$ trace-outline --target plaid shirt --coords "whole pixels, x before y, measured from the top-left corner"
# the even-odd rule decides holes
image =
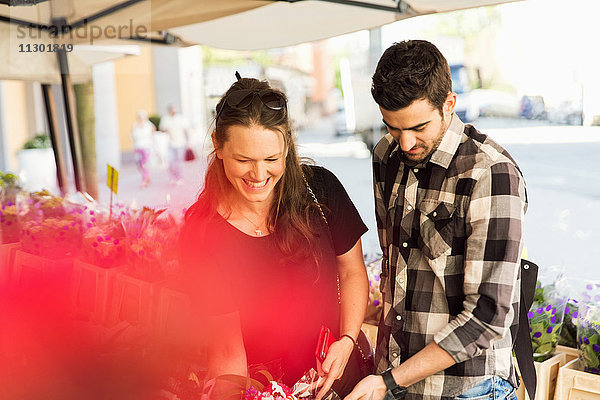
[[[527,204],[525,184],[522,175],[515,162],[502,147],[470,125],[464,125],[455,114],[439,146],[428,159],[417,165],[405,165],[398,143],[388,134],[379,141],[373,155],[374,185],[378,233],[384,256],[381,280],[384,308],[380,323],[375,363],[378,371],[397,366],[423,348],[433,340],[458,363],[409,387],[406,399],[451,399],[486,379],[497,375],[518,386],[511,355],[513,339],[511,330],[518,322],[522,223]]]

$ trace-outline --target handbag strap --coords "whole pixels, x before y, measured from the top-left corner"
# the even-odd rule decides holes
[[[305,176],[303,176],[304,181],[308,191],[310,194],[320,213],[321,217],[325,223],[329,231],[331,238],[331,232],[329,229],[329,225],[325,215],[321,206],[314,192],[310,186]],[[366,362],[369,358],[365,355],[361,347],[361,342],[358,337],[355,341],[355,344],[360,354],[362,359]],[[338,304],[341,304],[341,290],[340,285],[339,274],[336,274],[337,288]],[[361,328],[359,335],[363,333]]]
[[[538,266],[527,260],[521,260],[521,290],[519,316],[519,322],[515,339],[513,344],[520,373],[525,387],[530,399],[535,398],[537,380],[533,357],[533,351],[529,328],[528,312],[532,304],[534,296],[538,270]]]

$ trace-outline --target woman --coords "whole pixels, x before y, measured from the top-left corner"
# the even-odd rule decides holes
[[[208,317],[203,326],[207,336],[209,378],[227,374],[249,375],[248,365],[261,364],[277,379],[291,386],[308,370],[316,367],[315,351],[321,326],[328,326],[338,340],[331,345],[320,370],[325,379],[318,397],[322,396],[343,373],[359,333],[368,299],[368,284],[362,256],[360,237],[367,229],[344,189],[335,176],[324,168],[301,165],[298,158],[283,93],[256,79],[239,78],[219,101],[212,140],[214,145],[205,179],[205,185],[196,202],[188,211],[180,239],[180,260],[184,268],[195,308]],[[346,388],[333,387],[341,396],[352,390],[353,383]],[[340,296],[338,300],[338,277]]]

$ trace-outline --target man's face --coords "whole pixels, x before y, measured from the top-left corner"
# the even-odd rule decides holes
[[[424,99],[414,101],[408,106],[399,110],[391,111],[380,108],[384,123],[387,127],[389,132],[399,144],[404,156],[410,161],[416,164],[421,162],[431,154],[439,146],[450,123],[456,100],[456,94],[450,92],[442,108],[442,112],[432,106],[428,100]]]

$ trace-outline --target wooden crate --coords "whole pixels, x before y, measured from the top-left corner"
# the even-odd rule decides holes
[[[76,315],[82,315],[87,317],[92,321],[99,324],[104,324],[108,319],[110,301],[114,292],[116,268],[105,268],[78,260],[74,260],[73,273],[71,288],[71,304]]]
[[[566,363],[568,363],[574,359],[578,359],[578,352],[577,348],[574,348],[566,346],[561,345],[557,345],[556,350],[557,353],[565,353],[566,357]]]
[[[67,293],[71,278],[73,262],[72,258],[50,259],[41,256],[28,253],[19,249],[15,253],[14,264],[12,274],[12,281],[13,285],[21,287],[34,287],[38,286],[49,287],[51,286],[62,292]]]
[[[20,243],[0,244],[0,287],[7,285],[12,281],[12,272],[13,270],[16,251],[20,249]]]
[[[535,400],[553,400],[554,398],[556,384],[559,368],[566,364],[566,353],[556,353],[554,356],[547,360],[542,362],[534,362],[537,378],[536,393]],[[530,400],[526,392],[523,382],[522,381],[516,392],[518,400]],[[518,370],[516,359],[513,358],[513,362],[516,367],[520,379],[520,374]]]
[[[158,301],[155,333],[161,341],[171,344],[185,345],[189,341],[190,325],[193,315],[189,296],[182,292],[168,285],[163,285],[159,287],[158,296]]]
[[[157,301],[158,289],[161,282],[150,282],[128,275],[123,269],[119,268],[115,272],[114,291],[110,304],[109,314],[106,323],[109,327],[124,321],[128,322],[132,325],[140,327],[152,327],[156,317],[155,306]]]
[[[554,400],[600,400],[600,375],[584,372],[578,359],[574,359],[559,369]]]

